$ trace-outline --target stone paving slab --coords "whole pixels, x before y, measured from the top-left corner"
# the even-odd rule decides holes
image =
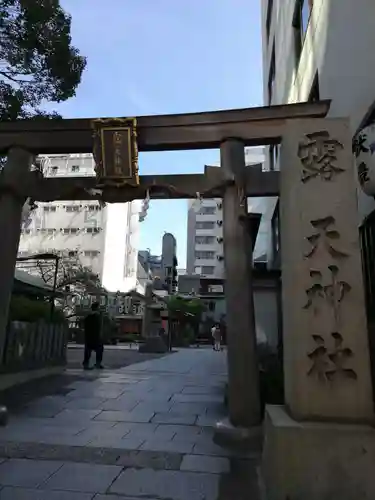
[[[83,379],[74,381],[66,392],[57,396],[45,396],[27,406],[23,414],[11,418],[8,428],[0,429],[0,457],[9,458],[0,467],[13,460],[53,463],[66,472],[55,470],[38,486],[34,484],[8,485],[0,491],[12,498],[77,500],[91,498],[114,500],[118,499],[177,500],[241,500],[254,497],[243,497],[238,483],[248,484],[249,477],[254,484],[255,461],[246,460],[247,466],[237,474],[235,464],[242,457],[250,458],[249,454],[240,454],[213,444],[213,424],[224,415],[223,398],[225,355],[202,349],[198,352],[191,350],[183,350],[169,357],[110,372],[81,372]],[[91,486],[86,486],[91,476],[102,478]],[[110,472],[98,473],[102,466],[117,473],[113,477]],[[72,469],[84,471],[73,475],[66,481]],[[40,495],[35,497],[34,490]]]
[[[0,465],[0,485],[5,486],[26,487],[35,488],[39,486],[56,472],[63,466],[63,462],[53,461],[33,461],[21,459],[12,459],[1,464]]]
[[[153,416],[151,421],[154,423],[165,424],[175,424],[190,425],[194,425],[197,419],[196,415],[185,413],[186,414],[180,413],[176,413],[168,412],[166,413],[157,413]]]
[[[117,398],[111,398],[107,400],[100,405],[100,410],[121,411],[131,411],[137,407],[140,402],[139,395],[137,395],[137,398],[130,397],[128,398],[121,397]]]
[[[133,497],[125,496],[127,497],[115,495],[96,495],[93,500],[140,500],[140,497]],[[160,498],[156,498],[155,496],[154,498],[146,497],[148,498],[143,500],[160,500]]]
[[[98,421],[126,422],[149,423],[154,416],[154,412],[150,411],[144,411],[142,410],[138,411],[135,409],[132,411],[118,411],[104,410],[95,415],[95,420]]]
[[[65,463],[61,468],[47,479],[43,484],[43,489],[48,490],[54,490],[71,491],[91,493],[105,493],[113,482],[121,472],[122,468],[119,466],[78,463]]]
[[[181,465],[180,470],[184,471],[188,471],[203,472],[221,474],[230,472],[230,463],[228,459],[220,457],[214,457],[194,455],[185,455],[182,461]]]
[[[139,498],[155,496],[160,499],[187,500],[217,500],[219,492],[219,478],[217,474],[212,474],[171,471],[155,471],[151,469],[145,469],[139,470],[130,468],[122,472],[109,489],[109,493],[113,493],[134,496]]]
[[[191,453],[195,444],[187,441],[179,441],[175,440],[171,441],[166,441],[162,439],[150,439],[142,443],[139,449],[142,450],[160,451],[165,452],[163,451],[182,453]]]
[[[37,489],[16,488],[10,487],[6,487],[0,491],[0,500],[92,500],[93,496],[91,493],[76,493],[64,491],[49,491]],[[112,496],[112,500],[115,500]]]
[[[89,421],[93,419],[101,413],[101,410],[75,409],[76,410],[64,409],[58,414],[54,418],[54,422],[76,422],[74,423],[81,422],[85,422]]]

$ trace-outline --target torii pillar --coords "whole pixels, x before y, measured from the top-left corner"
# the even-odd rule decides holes
[[[252,245],[250,233],[243,221],[248,216],[246,192],[241,192],[241,186],[245,187],[245,154],[243,141],[236,139],[228,139],[223,142],[220,149],[221,159],[221,167],[228,179],[235,179],[235,184],[226,187],[223,197],[223,225],[226,305],[228,358],[228,400],[230,421],[234,426],[246,428],[259,424],[261,419],[258,364],[256,350],[256,334],[252,279]]]
[[[0,246],[0,365],[2,361],[5,345],[7,324],[10,301],[13,287],[14,275],[21,230],[22,210],[26,199],[16,193],[17,188],[25,184],[25,180],[30,169],[33,157],[31,153],[23,149],[14,147],[9,151],[6,164],[1,174],[6,185],[9,186],[9,190],[0,193],[0,232],[2,239]]]

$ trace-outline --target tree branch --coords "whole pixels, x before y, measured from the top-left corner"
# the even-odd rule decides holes
[[[14,78],[13,76],[9,76],[13,73],[9,72],[0,71],[0,75],[3,76],[8,79],[15,83],[19,84],[20,83],[33,83],[29,81],[31,80],[26,80]]]

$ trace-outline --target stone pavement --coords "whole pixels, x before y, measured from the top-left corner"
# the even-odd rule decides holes
[[[213,444],[213,424],[224,415],[223,396],[226,373],[225,353],[218,353],[210,349],[184,349],[165,357],[112,371],[85,372],[82,379],[71,384],[66,395],[45,396],[29,404],[21,414],[12,416],[8,426],[0,431],[0,500],[36,499],[41,500],[141,500],[230,500],[258,499],[256,468],[259,450],[241,455]]]

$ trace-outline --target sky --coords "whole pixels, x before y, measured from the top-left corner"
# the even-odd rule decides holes
[[[133,116],[206,111],[257,106],[262,105],[262,78],[260,12],[260,0],[60,0],[61,6],[72,15],[72,42],[87,59],[87,66],[75,97],[53,107],[66,118]],[[176,236],[179,267],[186,268],[187,200],[151,201],[147,217],[141,224],[140,249],[150,248],[153,254],[161,254],[161,242],[164,232],[171,232]],[[139,159],[140,175],[203,172],[204,165],[219,162],[219,150],[170,152],[140,153]]]

